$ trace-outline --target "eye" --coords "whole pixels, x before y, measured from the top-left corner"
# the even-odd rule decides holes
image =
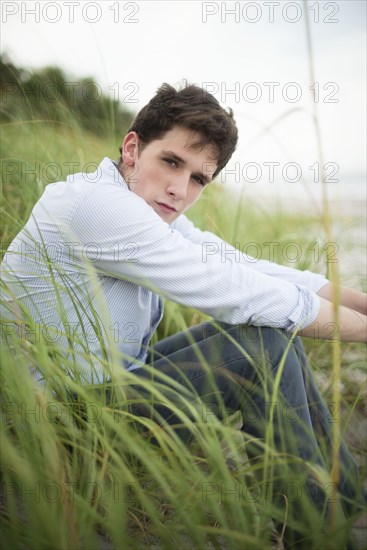
[[[175,160],[171,158],[163,158],[164,162],[165,162],[171,166],[177,167],[178,166],[178,162]]]
[[[191,177],[197,182],[204,187],[206,185],[206,181],[202,178],[200,176],[194,175]]]

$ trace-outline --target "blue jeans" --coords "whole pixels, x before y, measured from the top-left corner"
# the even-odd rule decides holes
[[[275,525],[281,530],[287,489],[293,486],[293,496],[288,512],[288,521],[284,539],[287,548],[312,548],[305,532],[326,531],[331,498],[336,498],[343,517],[352,517],[364,504],[357,467],[343,440],[340,449],[340,473],[338,486],[317,481],[317,476],[310,475],[308,465],[316,465],[324,471],[330,472],[332,463],[332,425],[338,421],[336,412],[329,408],[323,400],[310,367],[300,337],[291,341],[284,331],[270,328],[207,322],[164,339],[149,349],[146,368],[135,370],[138,377],[154,379],[173,400],[178,397],[175,382],[179,382],[189,393],[201,399],[205,418],[214,413],[220,418],[229,413],[240,411],[248,458],[253,462],[261,460],[267,428],[272,427],[272,448],[277,452],[286,454],[288,459],[278,466],[272,501],[280,512],[274,518]],[[134,414],[152,416],[175,425],[175,431],[188,443],[193,435],[168,408],[156,402],[142,389],[138,394],[144,398],[144,405],[135,405]],[[156,372],[165,373],[169,377],[163,384]],[[311,508],[315,513],[309,514]]]

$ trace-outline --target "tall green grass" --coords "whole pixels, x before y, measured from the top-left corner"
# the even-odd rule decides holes
[[[164,389],[164,376],[158,372],[154,382],[146,381],[145,390],[172,411],[191,436],[190,446],[184,444],[173,427],[162,422],[158,415],[144,416],[134,414],[134,407],[144,398],[134,390],[136,375],[121,370],[113,355],[102,360],[104,368],[111,373],[111,381],[100,387],[80,385],[73,361],[67,361],[41,332],[36,342],[30,336],[36,324],[24,310],[29,333],[4,329],[1,378],[1,442],[2,540],[5,548],[56,549],[93,548],[188,548],[264,549],[281,546],[281,534],[274,543],[271,519],[295,526],[292,494],[285,495],[281,507],[276,492],[277,482],[285,479],[303,489],[305,478],[311,474],[323,487],[332,479],[309,463],[303,463],[304,479],[299,473],[294,477],[293,468],[297,458],[274,451],[272,425],[270,420],[262,446],[262,457],[255,461],[248,460],[246,448],[252,442],[238,431],[238,416],[226,416],[222,422],[190,389],[176,386],[168,396]],[[2,172],[3,176],[2,233],[3,252],[26,221],[45,184],[63,178],[70,173],[70,161],[76,173],[93,162],[89,172],[105,155],[116,159],[119,144],[114,134],[101,138],[87,132],[61,107],[64,119],[51,123],[41,119],[16,119],[3,125]],[[299,263],[291,266],[323,272],[326,252],[320,245],[321,257],[315,258],[313,243],[319,241],[322,219],[262,210],[260,205],[235,201],[221,184],[212,184],[188,214],[199,226],[213,231],[233,244],[257,243],[264,259],[268,254],[267,242],[277,242],[274,260],[285,264],[284,245],[295,240],[301,245],[303,253]],[[301,528],[310,539],[309,548],[342,548],[351,525],[340,519],[323,536],[316,528],[319,517],[305,499],[301,504],[305,521]],[[164,320],[154,336],[154,341],[207,319],[202,313],[167,302]],[[305,341],[311,362],[315,369],[330,368],[330,344]],[[348,422],[361,406],[361,392],[356,395],[346,395],[343,402]],[[354,353],[354,359],[347,361],[349,369],[359,367],[363,352],[359,345],[346,345],[341,347],[345,355]],[[29,372],[29,365],[36,365],[49,381],[44,389],[36,387]],[[276,383],[267,398],[270,403],[278,400]],[[101,347],[108,346],[102,331],[98,331]]]

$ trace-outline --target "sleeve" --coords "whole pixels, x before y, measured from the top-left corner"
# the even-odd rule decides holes
[[[202,246],[204,255],[220,254],[223,262],[230,258],[256,271],[258,271],[272,277],[279,278],[294,284],[303,285],[316,293],[317,291],[330,281],[324,275],[305,270],[301,270],[259,258],[255,258],[234,247],[213,233],[208,231],[203,231],[196,227],[185,215],[181,215],[171,226],[181,233],[184,237]]]
[[[72,218],[69,237],[76,243],[76,252],[81,259],[85,247],[95,250],[93,266],[99,274],[120,278],[145,287],[173,301],[200,310],[216,319],[231,324],[248,323],[258,326],[274,326],[292,332],[312,323],[318,314],[320,303],[318,296],[306,287],[257,271],[243,263],[238,263],[231,258],[224,262],[219,254],[203,255],[202,243],[195,242],[186,237],[179,231],[165,223],[142,198],[131,192],[116,192],[116,186],[102,185],[100,190],[86,195]]]

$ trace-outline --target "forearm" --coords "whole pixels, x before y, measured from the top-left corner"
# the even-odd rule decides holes
[[[340,287],[338,290],[340,304],[348,308],[361,313],[364,315],[367,315],[367,295],[361,292],[351,289],[344,287]],[[317,293],[320,297],[332,302],[334,299],[334,286],[332,283],[328,283],[321,288]]]
[[[338,323],[336,324],[334,312],[334,307],[332,302],[320,297],[321,308],[318,315],[313,323],[299,331],[299,335],[316,339],[321,339],[332,340],[339,339],[343,341],[354,342],[367,342],[367,317],[361,313],[344,306],[338,307]]]

